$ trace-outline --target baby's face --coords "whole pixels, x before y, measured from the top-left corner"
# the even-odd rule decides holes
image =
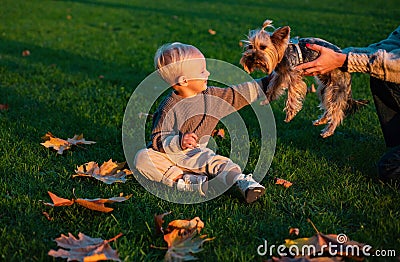
[[[206,61],[203,55],[199,52],[194,52],[192,57],[188,60],[183,62],[182,69],[182,73],[188,81],[188,88],[192,89],[195,92],[201,92],[207,88],[207,81],[210,74],[207,70],[206,65]]]

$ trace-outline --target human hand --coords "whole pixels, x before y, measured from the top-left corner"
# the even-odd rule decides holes
[[[314,44],[306,44],[306,47],[320,53],[320,56],[316,60],[296,66],[296,69],[303,70],[303,74],[307,76],[313,76],[321,74],[324,74],[342,66],[346,59],[346,54],[336,52],[332,49],[321,46]]]
[[[198,146],[197,145],[198,136],[194,133],[185,133],[182,138],[181,145],[181,146],[183,150],[190,148],[191,149],[193,149]]]

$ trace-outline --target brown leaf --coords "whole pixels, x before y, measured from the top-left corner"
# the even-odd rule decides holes
[[[163,217],[172,213],[172,211],[158,215],[154,215],[155,229],[157,235],[162,234],[164,234],[163,225],[164,221]]]
[[[286,188],[290,188],[288,187],[292,186],[292,183],[284,179],[278,178],[276,177],[274,178],[275,184],[279,185],[283,185]]]
[[[54,257],[66,258],[70,261],[93,261],[106,260],[121,261],[118,256],[117,252],[110,247],[109,242],[114,241],[123,234],[119,234],[113,238],[108,240],[104,240],[100,238],[92,238],[83,234],[84,233],[79,233],[77,238],[70,233],[68,233],[68,237],[62,234],[59,238],[55,239],[57,245],[61,248],[56,251],[51,249],[47,254]]]
[[[53,219],[48,213],[44,211],[44,212],[41,213],[46,217],[47,220],[52,221]]]
[[[8,110],[9,106],[8,104],[0,104],[0,110]]]
[[[126,164],[126,162],[119,163],[113,162],[111,158],[109,161],[105,162],[99,167],[97,163],[92,161],[80,166],[75,170],[76,174],[72,177],[81,176],[86,176],[93,177],[107,184],[111,184],[115,182],[119,182],[126,183],[126,176],[133,174],[129,169],[123,169]]]

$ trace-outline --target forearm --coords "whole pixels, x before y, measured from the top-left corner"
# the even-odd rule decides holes
[[[370,74],[371,76],[382,80],[396,83],[400,83],[400,50],[396,50],[399,52],[394,52],[388,53],[384,50],[381,49],[376,52],[371,54],[363,53],[349,52],[348,55],[347,71],[351,73],[355,72],[366,73]]]
[[[243,101],[234,101],[234,105],[237,109],[249,104],[250,104],[260,99],[260,98],[264,98],[264,94],[265,94],[268,88],[270,78],[271,77],[267,76],[266,77],[234,86],[232,87],[234,91],[235,92],[241,95],[244,99]]]
[[[181,139],[179,135],[163,135],[160,133],[154,135],[152,141],[152,148],[157,151],[164,153],[174,153],[182,151],[180,144]]]
[[[348,72],[356,72],[367,73],[374,77],[382,80],[396,83],[400,83],[400,26],[395,31],[390,34],[388,38],[363,48],[356,48],[352,47],[342,50],[348,54]]]

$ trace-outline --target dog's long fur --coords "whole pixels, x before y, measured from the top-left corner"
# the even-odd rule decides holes
[[[287,88],[288,91],[285,109],[286,113],[285,123],[291,121],[298,112],[300,111],[307,92],[307,87],[303,79],[302,71],[295,69],[296,65],[314,60],[319,56],[319,53],[304,46],[308,43],[321,45],[332,49],[338,52],[341,52],[340,48],[324,40],[317,38],[305,38],[295,39],[294,42],[290,41],[290,26],[285,26],[277,29],[271,33],[266,31],[266,28],[272,27],[272,20],[266,20],[260,30],[251,30],[245,43],[245,50],[240,61],[245,70],[249,73],[257,69],[262,71],[271,76],[269,85],[266,93],[267,99],[265,103],[278,99],[284,93]],[[364,100],[357,101],[352,98],[351,85],[351,74],[337,69],[335,69],[330,72],[315,77],[318,84],[317,92],[321,102],[319,107],[324,111],[319,119],[313,122],[314,125],[328,124],[320,133],[323,138],[333,135],[336,128],[343,120],[347,111],[353,108],[368,103]]]

